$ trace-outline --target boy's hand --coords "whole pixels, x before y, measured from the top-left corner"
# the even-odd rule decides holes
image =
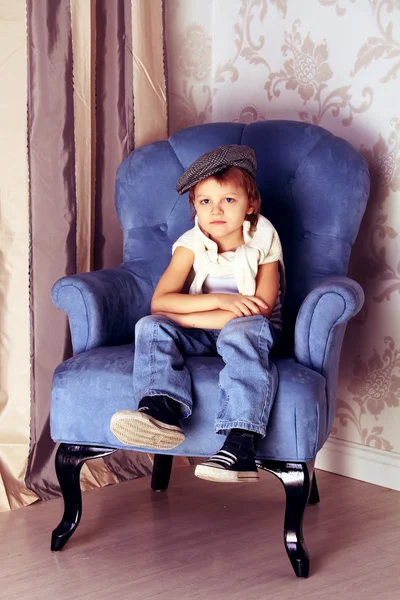
[[[223,310],[231,311],[238,317],[257,315],[262,315],[260,308],[265,310],[269,308],[264,301],[255,296],[247,296],[236,294],[219,294],[219,308]]]

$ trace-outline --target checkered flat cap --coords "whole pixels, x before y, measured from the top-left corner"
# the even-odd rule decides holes
[[[255,179],[257,163],[254,151],[249,147],[241,145],[232,144],[219,147],[202,155],[191,165],[187,168],[179,179],[176,186],[177,192],[181,195],[202,180],[213,175],[230,166],[239,167],[247,172]]]

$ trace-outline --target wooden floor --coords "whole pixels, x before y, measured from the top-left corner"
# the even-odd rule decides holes
[[[321,504],[307,508],[304,531],[311,558],[311,570],[309,579],[296,579],[286,555],[282,539],[282,523],[284,508],[284,491],[279,481],[264,471],[258,484],[216,484],[199,480],[193,476],[193,466],[173,470],[170,487],[167,493],[151,492],[149,477],[84,493],[83,519],[75,534],[60,553],[50,553],[49,546],[51,530],[57,525],[62,513],[62,499],[50,501],[0,515],[0,598],[10,600],[75,600],[126,600],[252,600],[287,599],[396,600],[400,599],[400,493],[320,471],[318,475]]]

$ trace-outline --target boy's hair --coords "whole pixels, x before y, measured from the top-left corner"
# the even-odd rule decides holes
[[[247,172],[239,167],[230,166],[208,177],[214,179],[219,183],[224,183],[233,182],[245,189],[248,196],[250,206],[253,208],[253,213],[249,215],[246,215],[246,220],[250,221],[252,225],[256,223],[261,206],[261,197],[255,181]],[[195,192],[196,184],[189,189],[189,201],[192,209],[194,209]],[[192,217],[194,218],[195,214],[193,212]]]

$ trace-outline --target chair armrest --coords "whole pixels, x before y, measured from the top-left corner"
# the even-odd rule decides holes
[[[328,278],[319,283],[307,296],[301,306],[296,320],[295,331],[295,355],[298,362],[320,373],[325,375],[327,358],[331,350],[333,329],[341,324],[345,324],[361,310],[364,300],[364,294],[360,285],[350,278],[342,276]]]
[[[327,382],[328,416],[325,439],[329,434],[333,424],[335,414],[337,382],[340,356],[343,339],[348,320],[357,314],[363,306],[364,300],[364,292],[358,283],[345,276],[328,277],[318,284],[307,296],[301,306],[297,318],[295,328],[295,357],[299,363],[323,375]]]
[[[142,316],[149,314],[153,287],[147,274],[132,262],[123,264],[118,267],[64,277],[55,283],[52,290],[52,298],[54,305],[67,313],[69,320],[73,349],[76,354],[101,346],[119,345],[133,341],[135,324]]]

